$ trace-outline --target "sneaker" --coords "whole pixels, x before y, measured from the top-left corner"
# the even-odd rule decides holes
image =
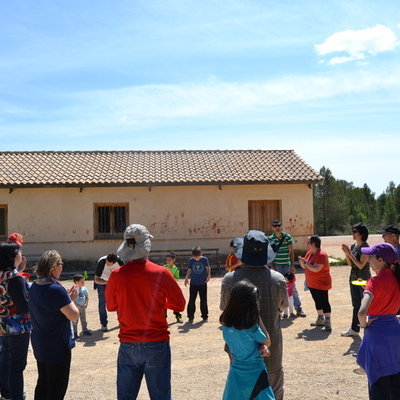
[[[282,317],[283,319],[287,319],[288,317],[288,315],[287,314],[283,314]]]
[[[325,321],[325,331],[331,332],[332,331],[331,322],[329,321]]]
[[[296,316],[296,314],[292,313],[291,312],[290,317],[295,318]]]
[[[189,323],[193,323],[195,321],[193,319],[189,319],[188,322]]]
[[[350,328],[347,331],[341,332],[341,336],[344,337],[359,336],[359,333],[355,331]]]
[[[90,331],[86,330],[87,331],[83,331],[82,334],[87,336],[91,336],[92,334]]]
[[[306,317],[306,315],[302,309],[301,308],[297,310],[297,316],[302,317]]]
[[[178,317],[177,320],[178,323],[182,323],[183,321],[184,320],[180,317]]]
[[[104,332],[108,332],[108,327],[106,325],[102,325],[101,328],[102,331]]]
[[[324,318],[317,318],[316,322],[314,323],[310,323],[310,326],[325,326],[325,322]]]
[[[204,323],[208,322],[208,318],[203,318],[203,322],[206,322]]]

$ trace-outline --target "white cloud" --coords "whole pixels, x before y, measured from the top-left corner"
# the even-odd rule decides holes
[[[326,39],[324,43],[315,46],[317,54],[324,55],[338,52],[349,54],[346,56],[332,58],[329,63],[334,64],[342,63],[350,61],[356,61],[364,58],[368,56],[374,56],[382,52],[393,50],[398,44],[396,35],[392,30],[382,25],[379,24],[372,28],[357,30],[348,30],[335,33]]]
[[[311,76],[287,76],[275,81],[233,83],[214,80],[201,83],[189,83],[178,85],[152,85],[103,91],[96,91],[84,94],[77,94],[75,103],[80,113],[88,106],[87,114],[100,114],[124,123],[130,124],[155,118],[160,119],[187,118],[198,116],[208,116],[222,114],[241,113],[266,111],[270,107],[292,103],[333,97],[346,94],[368,93],[375,90],[386,89],[394,90],[400,86],[400,75],[397,70],[377,72],[357,72],[350,74],[338,73],[329,77]]]
[[[330,60],[329,63],[330,64],[334,65],[335,64],[339,64],[354,60],[359,59],[363,59],[364,57],[365,56],[361,54],[357,57],[335,57]]]

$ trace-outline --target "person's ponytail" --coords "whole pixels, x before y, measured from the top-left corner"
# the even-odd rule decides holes
[[[392,268],[399,282],[400,282],[400,265],[398,260],[396,260],[392,265],[393,266]]]

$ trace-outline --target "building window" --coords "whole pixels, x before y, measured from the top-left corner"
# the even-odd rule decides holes
[[[250,200],[248,203],[249,225],[249,230],[259,230],[264,232],[268,234],[272,233],[272,221],[276,219],[281,219],[281,200]]]
[[[122,238],[128,222],[128,203],[105,203],[103,204],[95,204],[95,226],[94,231],[96,239],[111,239],[115,238],[117,239]]]
[[[5,241],[7,237],[7,233],[8,229],[7,224],[7,206],[5,205],[0,205],[0,239],[1,241]]]

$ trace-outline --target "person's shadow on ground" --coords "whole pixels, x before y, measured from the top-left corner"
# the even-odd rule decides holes
[[[294,324],[294,322],[295,318],[289,317],[291,318],[287,318],[281,319],[281,328],[283,329],[287,328],[292,325]]]
[[[351,355],[353,356],[357,356],[358,350],[361,343],[361,338],[358,336],[352,336],[353,341],[350,345],[348,349],[344,354],[343,352],[343,356]]]
[[[191,323],[187,322],[182,325],[179,325],[178,328],[178,333],[186,333],[192,330],[197,329],[198,329],[207,322],[200,320],[200,321],[193,323]]]
[[[93,347],[97,345],[97,342],[103,341],[104,340],[109,339],[108,331],[113,331],[119,329],[119,327],[117,326],[112,328],[105,332],[100,329],[93,331],[91,336],[87,336],[82,334],[78,337],[77,341],[83,343],[84,348],[85,347]]]
[[[327,331],[321,327],[314,327],[310,329],[305,329],[301,332],[299,332],[297,337],[295,338],[298,339],[303,339],[307,341],[317,341],[326,340],[332,332],[331,331]]]

